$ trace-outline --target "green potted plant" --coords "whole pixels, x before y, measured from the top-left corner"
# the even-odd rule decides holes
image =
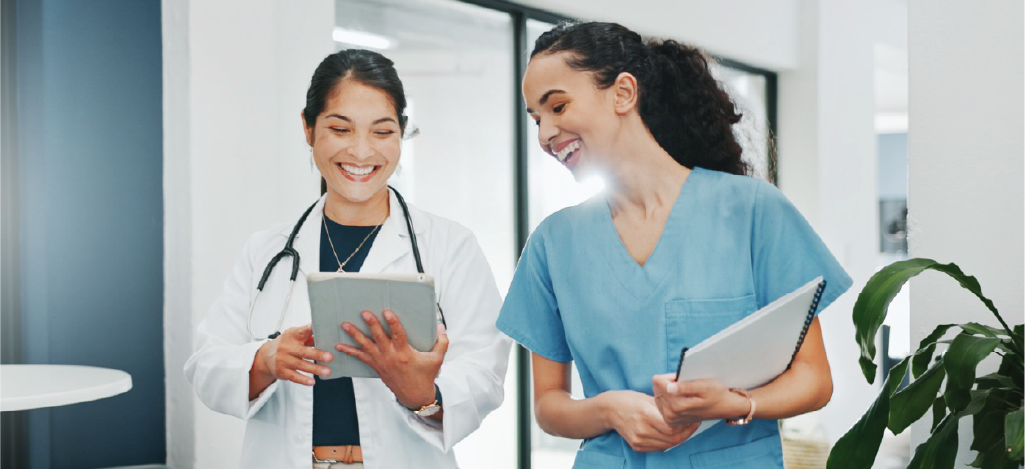
[[[1003,328],[990,327],[973,322],[940,325],[919,344],[918,349],[890,369],[880,394],[863,416],[832,448],[827,464],[828,469],[869,468],[874,461],[886,427],[897,435],[931,410],[932,424],[929,438],[915,449],[909,468],[953,468],[958,448],[958,423],[964,416],[973,415],[973,440],[970,448],[979,454],[970,466],[981,468],[1017,468],[1023,464],[1023,326],[1009,327],[990,300],[983,295],[978,281],[974,277],[964,274],[956,264],[941,264],[930,259],[914,258],[889,265],[873,275],[859,295],[853,311],[857,340],[861,349],[860,365],[868,382],[873,383],[876,375],[875,354],[876,333],[883,323],[889,304],[904,284],[919,273],[930,270],[946,273],[981,300],[996,317]],[[991,354],[999,355],[998,372],[976,377],[978,363]],[[898,389],[910,367],[914,380],[906,388]],[[948,344],[946,351],[936,355],[937,344]],[[947,332],[958,331],[954,338],[944,339]]]

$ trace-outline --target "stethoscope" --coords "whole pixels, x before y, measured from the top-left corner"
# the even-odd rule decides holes
[[[299,269],[300,258],[299,254],[293,247],[294,240],[308,216],[319,202],[319,200],[311,205],[302,215],[291,232],[283,249],[272,258],[267,265],[258,284],[256,297],[252,300],[248,320],[248,332],[253,340],[260,340],[252,331],[252,319],[257,301],[274,267],[285,257],[291,257],[292,265],[289,288],[281,314],[274,333],[268,335],[267,339],[273,340],[281,334],[281,329]],[[401,194],[393,186],[387,186],[395,195],[403,211],[411,246],[418,272],[423,275],[424,271],[416,238],[407,204]],[[442,325],[447,327],[442,309],[438,303],[438,311]]]

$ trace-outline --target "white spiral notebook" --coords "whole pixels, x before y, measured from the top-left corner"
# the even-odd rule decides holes
[[[808,329],[816,313],[826,281],[820,276],[742,319],[691,348],[682,350],[677,372],[677,381],[712,378],[720,380],[727,388],[751,389],[765,385],[787,370],[803,342]],[[721,420],[711,420],[703,422],[691,438],[715,424]]]

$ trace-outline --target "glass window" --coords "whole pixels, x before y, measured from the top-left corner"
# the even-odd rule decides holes
[[[605,183],[597,177],[577,182],[568,170],[553,157],[542,150],[538,140],[538,128],[531,121],[528,127],[528,214],[531,233],[545,217],[563,208],[576,205],[601,192]],[[531,460],[533,469],[551,469],[571,467],[581,440],[563,438],[547,434],[537,426],[536,419],[531,418],[532,430],[531,434],[532,452]],[[552,28],[553,24],[532,20],[527,20],[527,59],[537,37]],[[575,364],[571,371],[572,387],[572,396],[577,399],[583,399],[582,385]],[[522,103],[516,112],[525,112],[525,107]]]
[[[475,233],[494,272],[501,294],[507,291],[516,261],[514,214],[514,89],[513,28],[509,14],[450,0],[337,0],[335,38],[338,48],[365,48],[380,52],[394,61],[407,95],[410,127],[418,129],[420,134],[404,142],[401,163],[391,181],[417,207],[464,224]],[[516,464],[516,383],[513,363],[507,376],[504,404],[484,420],[481,428],[455,447],[460,467],[514,468]]]

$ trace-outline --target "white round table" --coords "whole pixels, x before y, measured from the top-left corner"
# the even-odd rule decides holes
[[[39,364],[9,364],[0,366],[0,411],[16,411],[66,405],[96,400],[113,396],[126,392],[132,388],[131,376],[123,371],[89,366]]]

